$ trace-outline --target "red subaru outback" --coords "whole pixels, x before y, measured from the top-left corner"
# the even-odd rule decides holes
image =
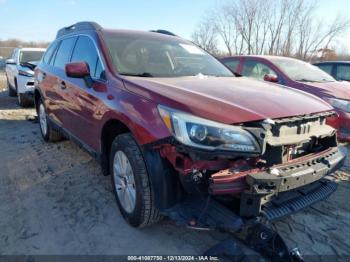
[[[228,69],[213,57],[190,42],[162,31],[148,32],[103,29],[95,23],[83,22],[60,30],[36,69],[35,101],[42,135],[46,141],[57,141],[64,137],[74,140],[100,162],[105,174],[111,174],[116,198],[122,214],[131,225],[140,227],[156,222],[162,213],[196,195],[210,197],[242,217],[264,216],[268,218],[278,217],[298,210],[326,197],[335,190],[335,186],[328,178],[344,162],[344,153],[338,148],[335,129],[326,124],[326,120],[335,114],[328,104],[315,96],[299,91],[249,79],[235,77]]]

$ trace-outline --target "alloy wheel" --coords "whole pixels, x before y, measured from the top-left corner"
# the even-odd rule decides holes
[[[115,189],[120,203],[126,212],[130,213],[134,210],[136,203],[136,190],[134,174],[129,160],[125,154],[125,153],[121,151],[117,151],[114,157],[113,164],[113,169],[114,183]]]
[[[40,127],[43,135],[45,136],[47,133],[47,125],[46,112],[43,104],[41,103],[39,107],[39,117]]]

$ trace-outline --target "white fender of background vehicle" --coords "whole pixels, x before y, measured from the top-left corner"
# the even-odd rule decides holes
[[[5,70],[7,78],[9,91],[9,96],[18,96],[18,102],[20,106],[28,106],[33,104],[34,78],[34,72],[33,70],[38,62],[40,61],[43,54],[44,54],[45,50],[44,48],[16,48],[13,52],[9,59],[6,60],[6,65]]]

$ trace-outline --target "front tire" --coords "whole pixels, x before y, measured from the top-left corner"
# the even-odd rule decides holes
[[[18,103],[21,107],[28,107],[33,106],[33,102],[32,100],[28,98],[28,96],[22,93],[18,93],[17,95]]]
[[[117,136],[114,140],[112,144],[110,156],[110,172],[112,175],[112,183],[117,203],[122,214],[126,221],[132,226],[141,228],[158,222],[161,218],[159,212],[155,206],[154,199],[154,193],[151,186],[150,181],[144,160],[140,149],[136,142],[130,133]]]
[[[7,82],[8,94],[10,97],[16,97],[17,95],[17,93],[13,88],[9,82],[7,78]]]
[[[43,138],[46,142],[54,142],[62,140],[62,136],[59,131],[55,130],[51,125],[48,120],[45,107],[43,102],[42,99],[40,99],[38,105],[38,118],[40,126],[41,133]]]

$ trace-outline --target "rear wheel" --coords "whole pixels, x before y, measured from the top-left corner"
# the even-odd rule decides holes
[[[131,134],[123,134],[116,137],[113,142],[110,157],[110,172],[112,175],[112,182],[116,199],[120,210],[123,216],[130,225],[137,227],[143,227],[158,222],[161,218],[158,210],[156,209],[154,201],[154,193],[152,189],[144,160],[140,149]]]
[[[41,99],[40,98],[38,105],[38,116],[40,127],[41,133],[44,140],[48,142],[54,142],[58,141],[62,139],[62,135],[56,130],[51,126],[47,119],[47,116],[45,107]]]

